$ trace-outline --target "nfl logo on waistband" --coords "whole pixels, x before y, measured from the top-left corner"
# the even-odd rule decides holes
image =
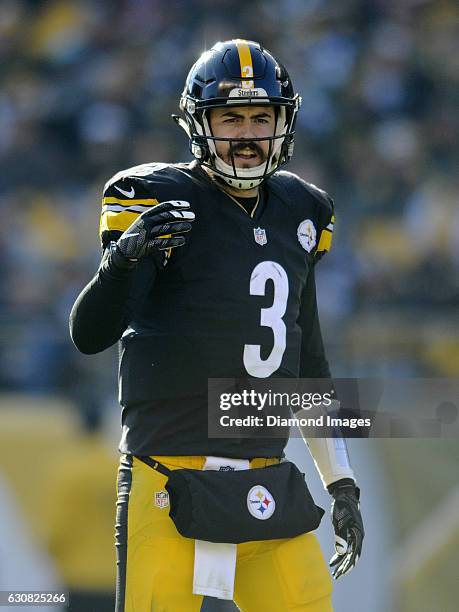
[[[154,502],[156,507],[160,508],[164,508],[169,506],[169,495],[165,490],[161,491],[155,492],[154,497]]]
[[[267,239],[266,230],[259,227],[258,228],[254,228],[254,236],[256,243],[262,246],[266,244],[267,244]]]

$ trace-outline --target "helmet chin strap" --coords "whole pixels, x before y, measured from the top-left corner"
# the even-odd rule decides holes
[[[233,167],[222,160],[219,156],[215,154],[214,159],[215,168],[221,172],[219,175],[227,184],[234,188],[242,190],[246,190],[254,188],[260,185],[263,179],[264,178],[253,178],[258,177],[264,173],[268,162],[266,161],[259,165],[252,168],[246,169],[236,167],[237,177],[224,176],[230,174],[234,174]]]

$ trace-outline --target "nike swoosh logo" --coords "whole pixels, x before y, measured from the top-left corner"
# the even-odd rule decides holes
[[[130,191],[126,191],[121,188],[117,186],[115,186],[115,190],[116,188],[120,193],[124,195],[128,198],[133,198],[135,194],[135,191],[133,187],[132,186]]]

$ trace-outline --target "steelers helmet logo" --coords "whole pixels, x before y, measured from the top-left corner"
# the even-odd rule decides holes
[[[247,506],[251,515],[260,520],[266,520],[270,518],[274,512],[275,508],[275,501],[273,497],[267,489],[259,484],[251,488],[247,496]]]
[[[315,227],[313,223],[310,219],[306,219],[299,224],[297,231],[297,236],[300,243],[303,248],[309,253],[313,249],[316,244],[316,231]]]

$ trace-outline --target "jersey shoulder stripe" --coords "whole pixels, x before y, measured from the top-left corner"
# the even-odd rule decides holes
[[[158,192],[164,190],[160,188],[177,180],[177,167],[184,164],[146,163],[120,171],[110,178],[104,186],[99,230],[102,246],[105,247],[109,240],[123,232],[135,221],[138,216],[161,201],[174,197],[172,192],[165,198],[160,198]]]

